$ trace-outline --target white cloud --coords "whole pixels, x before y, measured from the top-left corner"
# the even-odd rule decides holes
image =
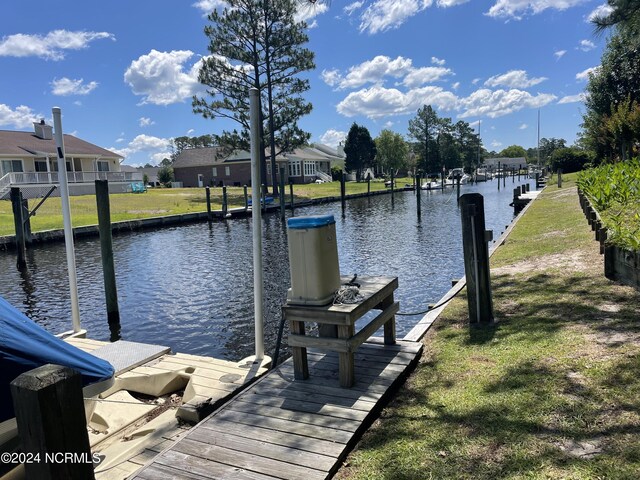
[[[51,82],[52,88],[52,93],[59,96],[82,95],[87,95],[97,87],[98,83],[94,81],[84,84],[84,79],[71,79],[64,77],[60,79],[55,79]]]
[[[571,103],[584,102],[585,100],[585,94],[583,93],[579,93],[581,94],[566,96],[562,98],[558,101],[558,104],[566,104]]]
[[[412,60],[399,56],[394,59],[380,54],[373,59],[351,67],[344,76],[336,69],[322,71],[321,78],[329,85],[338,89],[357,88],[368,83],[380,85],[389,77],[398,79],[399,83],[411,88],[441,79],[446,76],[454,73],[451,69],[433,66],[416,68],[412,66]]]
[[[460,82],[456,82],[452,84],[451,87],[453,90],[457,90],[460,86]]]
[[[376,0],[361,14],[361,22],[359,28],[360,32],[367,32],[370,34],[374,34],[396,28],[403,24],[407,19],[424,10],[432,4],[432,0]]]
[[[131,88],[134,94],[144,96],[142,103],[148,103],[160,105],[167,105],[182,102],[196,93],[202,88],[197,79],[201,60],[196,62],[185,71],[185,64],[194,54],[190,51],[181,51],[161,52],[152,49],[149,54],[143,55],[131,63],[124,75],[124,80]]]
[[[32,123],[41,119],[42,115],[34,113],[31,108],[23,105],[17,106],[14,111],[7,104],[0,104],[0,126],[10,126],[17,129],[22,129],[32,127]]]
[[[147,117],[140,117],[138,122],[140,127],[145,127],[150,126],[155,124],[155,122],[149,118]]]
[[[114,36],[107,32],[86,32],[78,31],[74,32],[63,30],[55,30],[44,36],[40,35],[16,34],[4,37],[0,41],[0,56],[19,57],[32,57],[32,56],[55,61],[64,59],[65,55],[65,50],[79,50],[88,48],[90,42],[101,39],[107,38],[115,40]]]
[[[495,148],[500,147],[503,145],[502,143],[496,140],[494,140],[489,144],[492,145],[490,146]]]
[[[521,130],[527,129],[528,127],[528,125],[523,123],[524,124],[521,124],[518,128]]]
[[[558,61],[560,59],[568,52],[566,50],[559,50],[555,52],[554,51],[554,55]]]
[[[552,9],[562,11],[585,2],[587,0],[497,0],[486,14],[491,17],[505,19],[512,19],[521,20],[526,14],[533,15],[538,14],[548,9]]]
[[[326,2],[321,3],[315,2],[316,3],[306,2],[297,2],[297,10],[294,16],[294,20],[297,22],[303,21],[307,22],[315,17],[324,13],[328,10],[328,6]]]
[[[414,87],[442,79],[444,76],[454,74],[450,69],[442,67],[422,67],[420,68],[412,69],[405,77],[402,84],[410,88]]]
[[[439,66],[443,66],[446,62],[444,59],[440,59],[436,57],[432,56],[431,59],[431,63]]]
[[[587,52],[596,48],[596,46],[593,42],[589,40],[583,39],[580,43],[579,47],[576,48],[584,52]]]
[[[192,4],[192,6],[202,11],[205,16],[212,12],[214,9],[226,7],[227,3],[223,0],[198,0],[196,3]]]
[[[614,10],[611,6],[606,3],[604,3],[592,11],[586,18],[586,22],[590,23],[597,17],[606,17]]]
[[[512,70],[504,74],[491,77],[484,83],[487,86],[492,87],[503,86],[511,88],[528,88],[538,84],[548,79],[544,77],[533,78],[529,79],[526,71],[522,70]]]
[[[436,108],[444,110],[453,110],[458,100],[454,93],[445,91],[441,87],[429,86],[415,89],[404,93],[394,88],[389,89],[381,86],[374,86],[370,88],[352,92],[337,105],[337,112],[348,117],[360,115],[373,119],[393,115],[402,115],[414,113],[420,107],[426,104],[430,104]]]
[[[323,70],[321,73],[321,77],[324,82],[328,85],[332,87],[337,86],[340,82],[342,78],[338,69],[333,69],[331,70]]]
[[[155,161],[153,162],[158,163],[164,158],[170,156],[170,147],[171,139],[150,136],[142,134],[135,137],[126,147],[121,149],[115,148],[110,148],[110,150],[126,158],[127,157],[139,153],[146,153],[149,159]]]
[[[193,128],[191,128],[187,130],[186,135],[189,136],[195,131]]]
[[[475,78],[470,82],[474,85],[478,84],[481,80],[481,78]]]
[[[437,0],[436,4],[437,3],[438,7],[445,8],[452,7],[458,5],[460,5],[466,3],[471,0]]]
[[[486,116],[490,118],[494,118],[512,113],[525,108],[538,108],[548,104],[555,100],[557,97],[551,94],[542,94],[532,95],[528,92],[517,89],[501,90],[492,91],[488,89],[479,89],[467,97],[460,100],[459,107],[463,111],[458,117],[463,118],[481,116]]]
[[[340,89],[351,88],[356,88],[368,83],[372,83],[376,84],[381,83],[386,76],[399,78],[407,74],[412,71],[412,60],[399,56],[394,59],[383,55],[379,55],[370,60],[354,66],[350,67],[346,76],[342,77],[338,70],[332,70],[327,72],[323,71],[323,80],[325,77]]]
[[[354,11],[359,9],[364,5],[364,1],[356,1],[348,5],[343,8],[343,12],[349,16],[351,16],[354,12]]]
[[[330,146],[334,148],[338,146],[340,142],[344,142],[347,136],[347,132],[333,129],[330,129],[320,136],[320,143]]]
[[[589,79],[589,74],[595,74],[600,70],[600,66],[596,66],[594,67],[588,68],[583,71],[576,74],[576,80],[581,82],[584,81],[588,81]]]

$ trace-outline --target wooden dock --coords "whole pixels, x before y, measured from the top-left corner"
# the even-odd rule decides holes
[[[292,359],[287,360],[276,369],[271,371],[176,441],[137,473],[133,478],[148,480],[167,479],[302,479],[309,480],[330,478],[364,431],[374,419],[382,405],[417,363],[422,350],[422,343],[400,341],[394,345],[384,345],[381,339],[372,338],[358,349],[355,355],[355,382],[352,388],[339,388],[338,367],[338,354],[309,350],[308,355],[310,377],[306,380],[295,380]]]
[[[217,408],[247,384],[266,372],[265,368],[259,365],[185,354],[170,354],[167,348],[124,341],[124,351],[116,351],[114,366],[116,371],[114,386],[100,396],[107,397],[85,402],[95,402],[95,409],[88,424],[90,444],[93,452],[103,456],[103,461],[95,469],[96,480],[113,480],[126,478],[138,471],[144,464],[189,431],[191,424],[196,423]],[[67,338],[67,342],[95,355],[111,350],[121,342],[111,343],[82,338]],[[143,402],[129,392],[136,392],[162,398],[159,402]],[[183,390],[182,398],[175,403],[168,402],[168,394]],[[127,356],[127,366],[117,366]],[[155,353],[144,356],[149,350]]]

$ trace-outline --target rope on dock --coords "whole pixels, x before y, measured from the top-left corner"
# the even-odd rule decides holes
[[[333,305],[342,304],[352,304],[359,303],[365,298],[359,292],[359,287],[355,285],[344,285],[339,288],[334,297]]]

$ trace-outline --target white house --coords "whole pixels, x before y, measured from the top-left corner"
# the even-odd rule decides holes
[[[57,147],[52,133],[53,127],[42,121],[34,123],[34,132],[0,130],[0,199],[9,198],[10,187],[20,187],[24,198],[33,198],[41,196],[53,185],[58,184]],[[109,180],[110,191],[116,193],[130,190],[131,183],[142,181],[142,172],[122,172],[119,166],[124,157],[71,135],[64,134],[64,140],[66,167],[70,195],[80,195],[94,193],[94,180]],[[53,195],[60,195],[58,190]]]

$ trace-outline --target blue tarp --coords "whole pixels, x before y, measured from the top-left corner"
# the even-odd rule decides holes
[[[54,336],[35,323],[0,296],[0,422],[14,417],[13,404],[10,391],[10,382],[23,373],[46,364],[55,364],[69,367],[81,373],[84,386],[97,382],[110,379],[115,373],[110,363],[85,352]]]

